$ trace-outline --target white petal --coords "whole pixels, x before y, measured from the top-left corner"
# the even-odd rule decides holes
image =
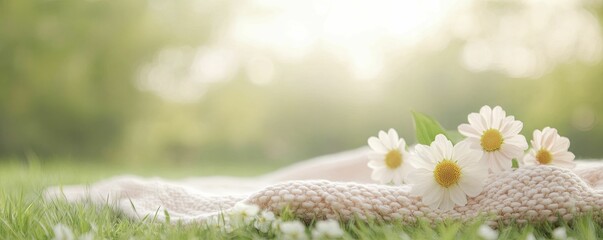
[[[485,123],[484,126],[488,129],[492,128],[492,110],[488,105],[484,106],[480,109],[480,114],[482,118]]]
[[[483,188],[483,184],[485,180],[485,176],[483,179],[481,178],[470,175],[464,175],[459,182],[459,188],[466,194],[470,197],[474,197],[478,195],[482,192]]]
[[[436,184],[434,180],[433,182],[433,175],[428,175],[421,173],[418,174],[414,172],[412,172],[408,174],[408,183],[413,187],[410,189],[410,193],[412,196],[419,197],[424,196],[426,192],[435,190]]]
[[[553,165],[569,169],[571,169],[575,168],[576,164],[575,162],[571,161],[553,161],[552,163]]]
[[[393,171],[390,169],[386,168],[381,179],[381,183],[383,184],[392,182],[392,181],[394,177],[394,171]]]
[[[445,141],[444,148],[442,154],[443,155],[445,159],[452,159],[453,154],[454,150],[454,147],[451,141],[447,139]],[[443,135],[442,136],[445,138]]]
[[[529,145],[528,147],[527,141],[523,135],[516,135],[512,137],[504,139],[503,147],[505,145],[513,145],[521,149],[522,151],[528,149]]]
[[[427,192],[433,191],[439,189],[438,185],[433,179],[433,173],[422,170],[417,170],[409,173],[408,178],[409,183],[413,186],[410,192],[412,196],[423,196]]]
[[[401,168],[396,168],[398,169],[393,170],[393,176],[392,180],[395,185],[400,185],[403,181],[403,177],[401,172]]]
[[[483,151],[483,149],[481,145],[480,139],[474,138],[464,138],[466,139],[462,140],[470,143],[470,147],[475,150],[482,151]]]
[[[392,142],[391,144],[390,139],[387,133],[383,131],[380,131],[379,134],[379,138],[384,146],[385,146],[385,148],[389,150],[393,148],[392,146]]]
[[[496,152],[488,152],[484,154],[487,156],[487,157],[490,168],[493,172],[498,172],[506,170],[506,169],[499,159]]]
[[[379,161],[383,161],[385,159],[386,153],[379,153],[373,152],[368,154],[368,158],[371,160]]]
[[[537,141],[531,140],[530,143],[531,141],[531,145],[533,149],[539,149],[542,148],[538,145],[540,145]]]
[[[476,113],[472,113],[468,115],[468,120],[470,125],[477,131],[481,133],[482,133],[487,130],[487,127],[483,121],[481,115]]]
[[[458,166],[464,167],[471,164],[476,164],[481,160],[482,156],[482,152],[480,151],[475,150],[471,148],[471,143],[465,140],[458,143],[454,146],[454,151],[452,159],[458,161],[456,162],[460,165]]]
[[[496,158],[497,163],[503,171],[506,170],[512,169],[512,158],[504,155],[502,151],[497,151],[499,152],[494,152],[493,156],[495,160]]]
[[[524,154],[524,150],[514,145],[504,143],[501,147],[501,148],[498,152],[498,154],[499,158],[508,160],[512,160],[513,158],[520,159]]]
[[[557,152],[566,151],[569,149],[570,143],[569,139],[565,137],[559,137],[555,143],[554,144],[551,150],[552,150],[553,153]]]
[[[441,209],[445,211],[452,210],[454,207],[454,202],[451,200],[450,193],[447,189],[443,194],[442,201],[440,204],[440,209]]]
[[[514,125],[511,123],[515,122],[514,116],[508,116],[504,117],[501,123],[501,125],[499,129],[502,134],[506,133],[510,134],[514,129],[513,130]],[[519,133],[519,131],[518,130],[515,134]],[[519,130],[521,130],[520,128]],[[513,133],[512,135],[514,135]]]
[[[406,143],[404,139],[402,138],[400,138],[398,142],[398,150],[402,151],[400,152],[404,152],[406,151],[405,147],[406,149]]]
[[[372,160],[368,162],[367,166],[372,169],[385,168],[386,166],[384,161],[382,160]]]
[[[436,137],[435,141],[431,144],[431,151],[437,162],[438,162],[444,159],[450,159],[452,152],[453,148],[451,142],[442,134],[438,134]]]
[[[371,179],[378,182],[382,182],[383,177],[385,173],[388,170],[385,168],[377,168],[379,169],[374,169],[371,175]]]
[[[393,148],[397,148],[400,146],[396,145],[399,143],[399,137],[397,132],[392,127],[390,130],[389,128],[388,134],[392,150]]]
[[[532,144],[533,148],[538,149],[542,148],[541,141],[542,143],[542,132],[539,130],[534,130],[533,135]]]
[[[416,154],[411,160],[411,164],[416,168],[423,168],[432,171],[435,167],[435,165],[437,162],[436,158],[433,155],[430,147],[423,145],[419,145],[421,144],[415,146]]]
[[[556,138],[558,135],[556,129],[553,129],[549,128],[548,131],[543,131],[543,143],[542,141],[543,148],[544,148],[550,151]],[[547,128],[544,129],[547,130]]]
[[[431,184],[434,182],[433,177],[433,173],[434,172],[423,169],[415,169],[417,170],[408,173],[409,181],[410,184],[418,185]]]
[[[553,161],[564,161],[571,162],[575,159],[575,155],[573,153],[569,152],[561,152],[559,153],[553,153]]]
[[[462,124],[458,126],[458,132],[467,137],[478,138],[478,139],[481,138],[481,132],[479,132],[476,128],[469,124]]]
[[[444,190],[438,186],[434,185],[430,185],[428,191],[425,191],[422,197],[422,202],[427,205],[432,205],[435,203],[440,203],[444,195]]]
[[[495,129],[500,129],[503,121],[505,118],[506,113],[505,112],[500,106],[496,106],[493,110],[492,113],[492,123],[491,127]]]
[[[370,137],[368,140],[368,144],[373,151],[380,153],[387,153],[388,151],[388,150],[378,138],[374,137]]]
[[[523,123],[520,121],[510,121],[501,128],[501,133],[505,139],[516,135],[520,133],[520,132],[523,127]]]
[[[467,202],[467,199],[465,194],[463,190],[457,185],[458,186],[451,186],[449,189],[450,196],[452,201],[457,205],[461,206],[465,206]]]

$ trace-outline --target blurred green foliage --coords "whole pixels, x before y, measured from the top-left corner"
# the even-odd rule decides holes
[[[130,0],[124,1],[78,0],[29,1],[0,0],[0,158],[23,158],[29,153],[50,157],[65,156],[82,159],[140,164],[148,162],[171,162],[177,164],[208,161],[250,161],[272,163],[283,163],[365,145],[368,137],[383,129],[396,128],[410,142],[414,142],[410,110],[424,112],[436,118],[449,130],[464,122],[468,113],[478,111],[482,105],[499,105],[524,122],[524,134],[530,140],[532,129],[553,126],[573,141],[571,149],[579,157],[603,157],[603,127],[601,123],[603,100],[599,93],[603,85],[603,64],[564,63],[537,79],[517,79],[492,71],[477,73],[466,70],[459,61],[461,41],[453,41],[444,50],[437,52],[421,52],[411,61],[396,61],[375,81],[352,81],[335,58],[317,53],[296,62],[275,62],[277,73],[273,83],[261,86],[250,83],[244,74],[235,74],[232,80],[212,84],[199,101],[184,103],[166,101],[155,94],[137,89],[135,82],[141,66],[149,62],[161,49],[172,46],[203,46],[236,8],[236,4],[226,1],[158,1]],[[584,128],[579,122],[586,117],[595,121]],[[394,56],[405,56],[407,52],[398,52]]]
[[[42,155],[98,156],[114,152],[128,124],[137,115],[141,95],[131,82],[137,68],[155,52],[167,44],[188,44],[202,42],[207,33],[209,22],[205,21],[188,28],[183,28],[169,21],[170,16],[156,16],[149,13],[147,1],[93,1],[62,0],[58,1],[0,1],[0,154],[4,156],[21,155],[29,150]],[[173,4],[172,15],[188,6]],[[195,21],[197,16],[178,15],[184,20]]]

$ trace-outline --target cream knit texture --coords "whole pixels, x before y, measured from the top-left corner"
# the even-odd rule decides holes
[[[124,176],[112,178],[90,185],[51,187],[44,192],[46,199],[65,199],[70,202],[89,201],[97,205],[110,204],[133,219],[141,219],[148,215],[164,221],[168,212],[171,221],[202,222],[229,210],[238,202],[255,205],[278,214],[286,206],[299,218],[306,221],[321,219],[349,220],[355,218],[413,223],[420,219],[432,222],[438,222],[447,219],[465,221],[481,216],[489,217],[490,221],[515,222],[519,223],[570,220],[577,216],[590,214],[601,223],[603,204],[603,162],[591,161],[577,161],[578,166],[572,170],[549,166],[527,166],[490,175],[484,182],[484,191],[476,197],[469,198],[466,206],[455,206],[453,210],[444,211],[430,208],[422,203],[420,197],[413,197],[409,194],[411,185],[393,186],[367,183],[366,148],[309,160],[278,171],[274,173],[254,178],[211,177],[191,178],[179,181],[170,181],[158,178],[147,179],[133,176]]]

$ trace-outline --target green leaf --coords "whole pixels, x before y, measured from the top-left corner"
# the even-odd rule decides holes
[[[513,158],[515,159],[512,159],[512,168],[515,169],[519,168],[518,162],[517,159]]]
[[[435,139],[438,134],[443,134],[447,136],[446,132],[440,124],[434,119],[427,115],[420,113],[412,111],[417,141],[420,144],[428,145],[432,143]]]

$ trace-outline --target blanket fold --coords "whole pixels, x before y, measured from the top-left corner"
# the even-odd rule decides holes
[[[483,215],[507,223],[513,222],[570,220],[577,216],[591,213],[597,219],[601,220],[603,205],[603,163],[592,161],[578,161],[576,169],[571,170],[550,166],[530,166],[489,175],[485,182],[484,190],[480,195],[468,199],[467,206],[457,206],[448,211],[430,208],[422,203],[419,197],[410,196],[411,185],[392,186],[369,183],[370,172],[366,165],[366,148],[355,150],[308,160],[269,174],[254,178],[213,177],[191,178],[180,181],[170,181],[159,178],[142,178],[134,176],[115,177],[89,185],[50,187],[45,192],[45,199],[64,199],[70,202],[87,201],[100,205],[109,203],[127,216],[137,220],[149,215],[165,221],[167,211],[171,221],[202,222],[232,208],[237,203],[253,204],[276,213],[287,206],[298,218],[308,221],[316,219],[334,219],[346,221],[356,217],[389,221],[397,220],[407,224],[422,219],[435,223],[447,219],[466,221]]]

